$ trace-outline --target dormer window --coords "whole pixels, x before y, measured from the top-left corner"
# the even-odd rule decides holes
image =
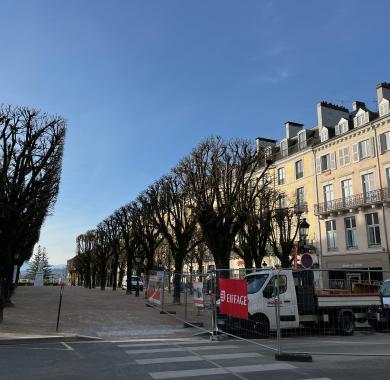
[[[299,150],[306,148],[307,144],[306,137],[306,131],[304,130],[300,132],[299,132],[297,136],[298,136],[298,146]]]
[[[321,132],[321,142],[323,142],[327,140],[328,140],[328,135],[329,137],[328,130],[327,128],[323,128]]]
[[[379,114],[380,116],[384,116],[388,114],[389,112],[389,100],[387,99],[383,99],[379,107]]]
[[[369,121],[368,118],[368,113],[363,111],[361,113],[360,111],[354,119],[355,127],[359,127],[363,125]]]
[[[343,120],[338,123],[335,128],[335,134],[338,135],[345,133],[348,131],[348,122],[345,120]]]
[[[286,139],[280,142],[280,146],[281,156],[284,157],[288,156],[288,143]]]

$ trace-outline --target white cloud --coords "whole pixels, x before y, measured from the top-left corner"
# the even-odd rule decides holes
[[[285,46],[281,45],[277,46],[276,46],[265,51],[264,54],[267,56],[276,57],[281,55],[287,51],[289,49]]]
[[[278,83],[291,77],[292,73],[287,69],[279,69],[272,72],[267,73],[263,73],[254,77],[254,82],[259,84],[266,83],[273,84]]]

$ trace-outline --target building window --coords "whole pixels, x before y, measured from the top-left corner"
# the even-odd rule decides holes
[[[369,173],[362,175],[362,185],[364,198],[366,202],[369,202],[377,200],[375,199],[377,194],[373,192],[374,188],[374,174],[372,173]]]
[[[356,126],[358,127],[364,124],[368,121],[366,117],[366,113],[364,113],[359,115],[355,118]]]
[[[389,103],[388,101],[384,101],[383,104],[380,105],[379,110],[380,116],[383,116],[388,114],[389,112]]]
[[[287,206],[287,201],[285,193],[280,193],[278,198],[279,208],[286,208]]]
[[[328,170],[332,170],[336,169],[336,157],[335,153],[329,153],[325,155],[324,155],[319,158],[317,158],[316,167],[317,174]]]
[[[335,130],[335,134],[338,135],[342,134],[348,131],[348,125],[347,120],[336,125]]]
[[[356,221],[354,216],[350,217],[348,217],[344,219],[345,229],[346,241],[346,245],[347,249],[356,248],[357,248],[357,236],[356,225]]]
[[[340,167],[342,167],[346,166],[350,164],[349,149],[348,147],[344,147],[344,148],[339,149],[339,161]]]
[[[387,192],[388,196],[389,196],[390,186],[390,168],[386,168],[386,176]]]
[[[295,162],[295,169],[296,179],[299,179],[303,177],[303,161],[301,160]]]
[[[288,144],[287,140],[282,140],[280,143],[281,156],[284,157],[288,156]]]
[[[390,132],[386,132],[379,135],[380,147],[381,154],[383,154],[388,151],[390,150]]]
[[[328,140],[328,132],[327,128],[323,128],[321,134],[321,142],[325,142],[324,141]]]
[[[371,213],[365,215],[367,227],[367,234],[368,246],[376,246],[381,244],[380,235],[380,229],[379,225],[378,214],[376,213]]]
[[[334,199],[333,184],[329,184],[324,186],[323,187],[323,191],[325,207],[326,210],[331,210],[333,207]]]
[[[354,162],[356,162],[374,156],[374,147],[373,140],[374,139],[370,138],[353,145],[353,158]]]
[[[299,150],[306,148],[307,144],[306,141],[306,131],[302,131],[298,133],[298,146]]]
[[[327,245],[328,251],[337,250],[337,240],[336,221],[334,220],[328,220],[330,221],[326,221],[326,229]]]
[[[352,206],[353,204],[353,198],[352,200],[353,190],[352,181],[351,179],[348,179],[341,181],[341,185],[342,195],[344,207]]]
[[[285,182],[285,172],[284,168],[279,168],[278,171],[278,185],[283,185]]]
[[[304,191],[304,187],[299,187],[301,188],[297,188],[296,192],[296,196],[297,204],[301,206],[304,204],[305,200]]]

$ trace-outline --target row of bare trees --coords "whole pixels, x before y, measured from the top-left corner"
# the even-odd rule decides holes
[[[180,275],[186,262],[196,262],[201,269],[201,263],[207,253],[211,255],[217,269],[229,269],[231,253],[236,252],[244,261],[246,267],[261,267],[267,246],[271,247],[283,266],[291,265],[290,255],[297,232],[299,214],[292,208],[280,209],[271,171],[272,160],[266,158],[263,149],[254,146],[250,141],[237,139],[226,141],[219,137],[211,137],[202,142],[167,175],[162,177],[140,194],[137,199],[118,209],[93,230],[77,237],[77,259],[79,272],[85,286],[92,287],[99,283],[102,290],[107,285],[112,285],[113,289],[122,284],[123,268],[127,268],[128,285],[136,262],[135,257],[141,258],[146,275],[162,260],[165,267],[175,270],[174,297],[177,301],[180,294]],[[132,292],[129,285],[127,291]]]
[[[56,201],[59,189],[64,142],[65,141],[66,123],[61,116],[50,116],[37,110],[23,107],[0,106],[0,293],[0,323],[2,318],[2,307],[11,304],[11,296],[18,278],[21,265],[32,256],[33,249],[39,238],[41,227],[46,217],[52,210]]]

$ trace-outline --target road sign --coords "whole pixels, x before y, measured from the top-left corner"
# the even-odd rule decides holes
[[[307,253],[306,253],[301,256],[301,264],[303,268],[308,269],[312,268],[313,264],[313,259],[311,255]]]

